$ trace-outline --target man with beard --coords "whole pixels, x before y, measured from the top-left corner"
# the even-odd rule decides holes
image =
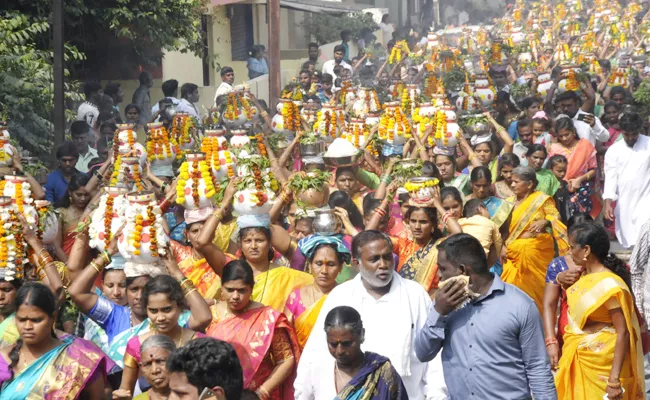
[[[616,215],[616,236],[623,247],[630,248],[636,244],[638,233],[644,223],[650,219],[650,207],[646,207],[650,199],[650,138],[641,134],[643,127],[643,120],[637,112],[624,112],[619,119],[619,125],[623,133],[624,140],[619,141],[610,147],[606,153],[604,162],[605,182],[603,197],[605,201],[604,217],[611,221]],[[617,203],[614,210],[613,201]]]
[[[352,244],[352,262],[360,272],[355,278],[336,287],[328,296],[323,305],[313,331],[307,342],[298,365],[296,382],[302,382],[301,378],[308,374],[311,368],[323,360],[330,358],[325,332],[322,328],[328,312],[337,306],[346,305],[355,308],[361,316],[366,332],[362,350],[378,353],[389,358],[393,366],[402,378],[410,399],[417,400],[446,399],[446,391],[439,358],[427,363],[420,362],[414,355],[414,342],[418,331],[423,328],[431,301],[428,295],[418,283],[400,277],[395,271],[392,242],[384,232],[369,230],[360,233],[354,237]]]

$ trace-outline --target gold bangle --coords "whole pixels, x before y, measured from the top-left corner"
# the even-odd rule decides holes
[[[610,382],[608,379],[607,383],[607,387],[614,388],[621,388],[621,384],[620,379],[618,383]]]
[[[185,293],[184,297],[186,298],[193,292],[198,291],[196,290],[198,289],[194,288]]]
[[[101,273],[103,269],[104,268],[100,267],[94,260],[92,261],[91,261],[89,265],[94,269],[96,270],[98,274],[102,274]]]
[[[214,214],[216,218],[220,221],[224,220],[223,219],[223,214],[221,210],[222,209],[218,209]]]
[[[45,247],[43,247],[38,253],[37,257],[40,259],[40,258],[44,258],[43,257],[42,253],[44,252],[48,254],[49,256],[49,253]]]
[[[469,161],[471,161],[477,157],[475,153],[471,153],[468,158]]]
[[[40,281],[44,281],[45,277],[46,279],[46,274],[44,270],[42,268],[38,268],[36,271],[38,277]]]
[[[112,260],[112,259],[109,253],[106,250],[101,253],[101,255],[102,257],[106,263],[106,265],[110,264]]]
[[[185,279],[181,281],[180,285],[183,291],[191,290],[191,289],[195,288],[195,286],[193,282],[190,279],[186,278]]]

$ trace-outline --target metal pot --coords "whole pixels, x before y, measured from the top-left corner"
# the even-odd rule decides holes
[[[313,222],[313,229],[315,233],[322,235],[332,235],[338,233],[342,225],[337,216],[335,215],[334,210],[319,210],[314,212],[316,215]]]
[[[322,141],[317,141],[317,142],[309,144],[300,144],[300,152],[302,156],[316,156],[320,154],[324,151],[324,142]]]
[[[482,121],[471,124],[465,124],[462,120],[467,118],[461,117],[461,124],[465,133],[466,134],[472,136],[480,135],[489,132],[489,126],[487,121]],[[474,115],[467,115],[467,117],[471,117]]]

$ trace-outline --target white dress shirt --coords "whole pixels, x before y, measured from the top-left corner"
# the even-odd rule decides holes
[[[579,121],[578,116],[582,114],[588,114],[583,111],[580,108],[573,119],[573,122],[578,135],[580,137],[588,140],[595,146],[597,141],[600,142],[605,142],[609,139],[610,135],[608,130],[604,128],[599,118],[594,116],[595,120],[595,125],[592,127],[584,121]]]
[[[217,99],[218,97],[222,95],[227,94],[234,91],[234,90],[233,86],[223,81],[217,89],[214,99],[214,104],[216,107]]]
[[[97,152],[93,147],[88,146],[88,151],[84,154],[80,154],[77,162],[75,166],[78,171],[84,173],[88,173],[90,165],[89,164],[93,159],[99,157]]]
[[[327,61],[323,64],[322,73],[327,73],[333,76],[334,81],[335,80],[339,77],[334,73],[334,69],[336,65],[337,65],[335,60],[331,60]],[[352,68],[347,62],[343,61],[341,61],[340,66],[347,69],[351,72],[352,72]]]
[[[628,248],[635,245],[639,231],[644,223],[650,219],[650,159],[650,138],[641,134],[633,147],[629,147],[624,140],[618,141],[609,148],[605,154],[604,164],[605,180],[603,198],[617,201],[615,210],[617,239],[623,247]]]
[[[389,292],[378,299],[372,298],[363,285],[360,274],[351,280],[336,287],[327,297],[320,312],[318,319],[306,344],[298,365],[295,385],[295,399],[309,399],[310,386],[317,385],[323,390],[330,390],[321,383],[313,383],[313,369],[332,360],[328,348],[324,326],[325,317],[335,307],[346,305],[354,308],[360,313],[365,331],[365,339],[361,350],[374,352],[390,359],[393,366],[402,379],[411,400],[446,400],[447,396],[440,357],[436,357],[432,362],[421,363],[415,355],[414,344],[417,333],[425,325],[428,311],[431,301],[429,296],[417,282],[403,278],[394,272]]]
[[[187,113],[201,123],[200,119],[200,115],[198,111],[198,110],[194,104],[183,98],[184,99],[181,99],[176,107],[176,111],[179,112]]]

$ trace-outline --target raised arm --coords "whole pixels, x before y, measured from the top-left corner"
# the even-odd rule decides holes
[[[514,141],[510,137],[506,129],[499,124],[491,115],[490,113],[485,113],[489,121],[495,129],[498,136],[504,143],[503,152],[506,153],[511,153],[514,145]]]

